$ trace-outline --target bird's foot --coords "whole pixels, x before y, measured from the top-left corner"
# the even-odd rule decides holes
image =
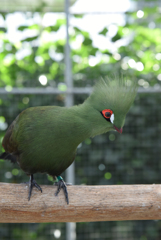
[[[39,190],[42,192],[42,189],[41,188],[34,179],[33,177],[33,173],[32,175],[31,173],[29,183],[29,187],[28,200],[30,200],[31,195],[33,187],[34,186]]]
[[[57,189],[57,190],[55,194],[56,197],[59,193],[61,189],[62,188],[64,192],[65,196],[65,197],[67,204],[69,204],[69,200],[68,196],[67,185],[73,185],[71,184],[65,183],[62,177],[61,176],[57,176],[57,178],[58,182],[55,182],[54,185],[59,187]]]

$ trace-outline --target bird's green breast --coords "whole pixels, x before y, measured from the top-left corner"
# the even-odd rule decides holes
[[[21,167],[25,172],[31,173],[38,172],[47,172],[54,175],[58,175],[66,169],[74,160],[77,146],[89,135],[89,130],[82,121],[81,117],[67,108],[61,107],[38,107],[34,108],[30,108],[22,112],[17,119],[14,129],[13,133],[13,137],[17,143],[18,147],[18,150],[20,154],[19,163]]]

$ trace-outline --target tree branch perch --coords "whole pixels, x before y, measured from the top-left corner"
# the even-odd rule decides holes
[[[31,200],[28,202],[28,186],[25,184],[16,184],[0,183],[0,223],[13,223],[56,222],[81,222],[104,221],[131,220],[140,220],[161,219],[161,185],[126,185],[82,186],[68,186],[69,201],[69,205],[67,205],[62,190],[57,197],[55,196],[56,188],[55,186],[48,186],[42,185],[42,193],[34,188],[32,193]]]

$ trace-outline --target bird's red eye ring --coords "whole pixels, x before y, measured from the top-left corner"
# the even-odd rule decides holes
[[[109,109],[106,109],[102,111],[102,114],[104,118],[109,119],[110,119],[110,118],[113,113],[113,111]]]

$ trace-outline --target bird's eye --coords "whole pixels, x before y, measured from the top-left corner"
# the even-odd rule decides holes
[[[105,112],[105,117],[109,118],[111,115],[111,113],[109,112]]]
[[[113,111],[109,109],[106,109],[102,111],[102,115],[106,118],[110,118],[113,112]]]
[[[106,120],[112,123],[114,122],[114,116],[113,111],[109,109],[106,109],[101,112],[101,113]]]

